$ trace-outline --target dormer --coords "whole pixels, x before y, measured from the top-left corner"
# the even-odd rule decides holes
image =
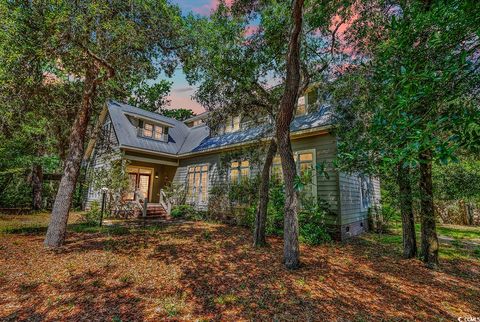
[[[185,120],[184,122],[189,128],[201,126],[206,124],[205,121],[206,117],[208,116],[206,111],[203,113],[199,114]]]
[[[137,136],[143,138],[149,139],[162,142],[168,142],[168,136],[169,128],[172,128],[174,125],[170,123],[139,115],[135,115],[126,113],[127,116],[132,124],[132,125],[136,127]]]
[[[309,90],[303,95],[298,98],[295,114],[295,116],[301,116],[306,114],[317,109],[318,101],[318,89],[314,87]]]

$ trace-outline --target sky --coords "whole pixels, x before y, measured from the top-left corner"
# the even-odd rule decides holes
[[[190,97],[195,93],[195,87],[190,85],[189,85],[180,66],[169,80],[173,82],[171,92],[168,98],[171,101],[170,108],[184,108],[191,109],[198,114],[203,112],[204,108]],[[202,15],[209,15],[213,9],[215,9],[218,4],[218,0],[172,0],[172,2],[178,5],[182,10],[184,14],[191,12]]]

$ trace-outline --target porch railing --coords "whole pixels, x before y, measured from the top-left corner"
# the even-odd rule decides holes
[[[172,215],[171,214],[172,205],[168,198],[167,197],[163,189],[161,189],[160,192],[160,203],[166,211],[168,216]]]

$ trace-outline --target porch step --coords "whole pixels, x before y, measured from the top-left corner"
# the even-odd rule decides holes
[[[166,210],[165,209],[161,204],[153,204],[153,203],[147,205],[147,218],[163,218],[168,219],[169,217]]]

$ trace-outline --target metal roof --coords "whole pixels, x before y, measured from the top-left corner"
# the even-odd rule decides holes
[[[180,156],[185,154],[214,149],[220,149],[233,145],[261,139],[269,130],[269,125],[262,125],[239,131],[215,136],[210,136],[210,129],[205,125],[190,128],[183,122],[155,113],[114,101],[108,101],[107,106],[120,146],[126,148],[132,148]],[[318,111],[294,118],[291,125],[291,133],[319,127],[323,127],[332,124],[332,117],[329,106],[326,105],[321,107]],[[141,137],[137,135],[137,128],[130,122],[129,117],[136,117],[140,119],[147,119],[170,125],[168,142],[164,142]]]

